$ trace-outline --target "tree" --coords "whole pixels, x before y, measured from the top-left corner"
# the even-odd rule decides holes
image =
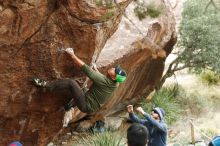
[[[184,4],[182,15],[182,20],[180,25],[179,38],[177,44],[178,49],[176,53],[178,57],[169,65],[168,69],[157,86],[157,89],[161,88],[166,79],[167,78],[172,76],[176,71],[181,70],[185,68],[189,68],[196,72],[200,72],[202,69],[206,68],[216,72],[220,74],[220,59],[219,61],[220,55],[220,18],[219,1],[209,0],[211,1],[203,0],[187,0]]]

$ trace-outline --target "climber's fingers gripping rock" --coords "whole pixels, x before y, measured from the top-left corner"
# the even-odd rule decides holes
[[[73,48],[68,48],[64,51],[69,55],[71,55],[69,56],[75,55],[74,50]]]

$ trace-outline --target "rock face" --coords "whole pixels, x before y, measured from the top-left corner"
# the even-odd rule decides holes
[[[98,6],[94,0],[46,0],[40,0],[36,1],[30,0],[0,0],[0,102],[0,145],[6,145],[13,140],[20,140],[24,145],[31,146],[37,145],[44,146],[62,132],[62,121],[64,113],[60,108],[68,100],[64,97],[69,95],[61,92],[51,93],[46,93],[32,85],[31,80],[32,76],[38,76],[44,79],[49,80],[70,77],[80,81],[84,79],[79,69],[74,66],[69,58],[62,52],[62,48],[73,47],[77,55],[88,64],[97,59],[106,42],[114,33],[117,29],[122,17],[122,13],[132,0],[128,0],[118,1],[117,7]],[[132,42],[127,52],[109,64],[105,64],[99,69],[104,72],[110,67],[118,63],[128,71],[128,78],[126,83],[122,84],[107,103],[98,112],[93,114],[92,120],[94,121],[99,117],[109,114],[129,103],[134,102],[144,94],[148,94],[152,91],[159,80],[163,71],[165,58],[164,53],[169,54],[176,41],[175,28],[175,22],[172,14],[167,8],[166,12],[149,25],[147,35],[142,39],[136,42]],[[78,120],[86,114],[76,111],[74,121]],[[168,3],[162,0],[162,3],[166,4]]]

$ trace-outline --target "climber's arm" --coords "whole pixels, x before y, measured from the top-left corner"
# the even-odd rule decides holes
[[[66,53],[71,57],[73,61],[77,66],[81,68],[85,63],[86,62],[84,62],[79,58],[75,55],[74,51],[68,51],[67,49]]]
[[[72,51],[68,49],[67,48],[66,52],[69,56],[70,54],[70,56],[76,65],[82,69],[82,70],[93,82],[98,83],[98,82],[100,83],[105,81],[104,74],[103,76],[100,72],[99,73],[97,68],[95,65],[94,68],[95,70],[92,69],[85,63],[75,55],[74,51]]]

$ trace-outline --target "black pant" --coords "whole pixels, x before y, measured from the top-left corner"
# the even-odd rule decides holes
[[[72,98],[74,99],[74,104],[76,104],[76,105],[82,112],[89,113],[89,111],[87,107],[85,98],[85,94],[80,87],[76,81],[69,79],[61,79],[63,80],[59,80],[50,82],[47,83],[46,88],[50,91],[66,90],[70,91],[71,97]]]

